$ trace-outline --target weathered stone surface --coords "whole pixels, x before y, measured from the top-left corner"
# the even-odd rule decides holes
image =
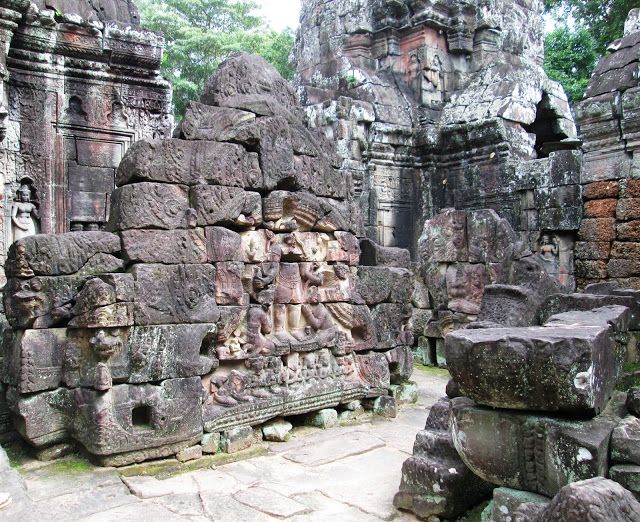
[[[144,181],[193,186],[204,183],[251,189],[262,185],[262,174],[259,166],[257,153],[248,153],[241,145],[211,141],[187,141],[173,139],[167,140],[140,141],[135,144],[124,158],[118,169],[116,180],[117,185],[121,186]]]
[[[194,217],[189,205],[188,188],[184,185],[173,185],[158,183],[139,183],[132,185],[127,185],[116,189],[112,195],[112,204],[109,225],[109,229],[113,231],[121,231],[131,229],[162,229],[167,230],[188,228],[193,222]]]
[[[450,401],[442,398],[430,411],[425,430],[418,433],[414,445],[413,456],[406,460],[402,467],[402,478],[399,491],[394,497],[394,505],[398,508],[411,511],[421,518],[433,516],[452,518],[459,516],[490,496],[492,487],[474,475],[460,459],[455,449],[449,432],[450,414]]]
[[[640,418],[640,389],[636,388],[629,390],[626,405],[628,411],[633,415]]]
[[[547,497],[533,493],[501,487],[493,490],[493,500],[491,504],[491,522],[505,522],[522,519],[525,513],[529,513],[532,509],[538,512],[544,509],[549,503],[551,499]]]
[[[126,260],[131,263],[193,264],[206,263],[208,259],[204,231],[200,229],[194,230],[174,230],[170,231],[150,230],[129,230],[122,233],[123,254]]]
[[[220,312],[216,306],[215,269],[212,265],[169,265],[149,264],[147,265],[136,265],[132,270],[136,283],[135,319],[137,325],[196,323],[214,323],[220,318]]]
[[[583,480],[596,476],[606,476],[609,466],[609,443],[612,432],[623,416],[623,396],[619,395],[613,399],[604,413],[591,420],[580,422],[547,416],[538,416],[478,407],[470,399],[460,398],[452,400],[452,435],[456,449],[467,466],[478,476],[497,485],[553,496],[564,486],[577,480]]]
[[[410,264],[410,254],[408,250],[388,247],[383,247],[370,240],[363,240],[360,242],[361,254],[361,264],[364,266],[383,266],[401,268],[409,268]]]
[[[631,291],[627,296],[624,292],[614,290],[614,293],[601,295],[591,294],[556,294],[548,298],[540,309],[539,314],[540,321],[544,324],[551,317],[558,314],[571,311],[587,311],[608,306],[623,306],[629,308],[630,312],[629,323],[629,328],[635,331],[638,327],[638,322],[640,315],[638,308],[638,301]]]
[[[374,305],[382,303],[405,303],[410,300],[413,292],[413,275],[409,270],[397,268],[372,266],[364,266],[358,268],[358,278],[359,284],[357,290],[358,294],[363,298],[365,303],[369,305]]]
[[[540,303],[537,295],[531,290],[525,287],[510,285],[487,285],[484,289],[484,293],[478,321],[508,327],[524,327],[533,325],[537,317],[537,308]]]
[[[203,453],[210,454],[215,454],[220,451],[221,435],[220,433],[205,433],[202,438],[201,444]]]
[[[100,254],[118,255],[120,251],[120,242],[118,236],[104,232],[84,232],[56,235],[41,235],[28,237],[13,244],[10,249],[5,267],[8,276],[21,277],[71,275],[83,269],[92,259]]]
[[[331,428],[337,425],[338,419],[338,414],[336,410],[332,409],[323,409],[307,417],[305,422],[309,425],[323,429]]]
[[[225,225],[234,225],[240,227],[255,227],[260,225],[262,221],[262,207],[260,194],[253,192],[246,192],[241,188],[210,185],[204,185],[191,188],[191,201],[196,213],[198,226]]]
[[[610,468],[609,473],[609,478],[623,486],[626,489],[632,492],[638,500],[640,497],[640,466],[632,465],[615,465]]]
[[[237,428],[223,432],[221,438],[220,444],[221,450],[226,453],[236,453],[250,447],[255,443],[255,439],[253,429],[250,427],[243,427],[241,428]]]
[[[599,412],[605,407],[612,393],[621,370],[622,358],[616,355],[614,339],[607,326],[582,326],[578,327],[549,327],[539,328],[462,330],[449,334],[445,341],[448,367],[462,394],[469,397],[481,405],[499,408],[548,411]]]
[[[223,227],[208,227],[205,229],[206,239],[206,248],[208,261],[213,263],[217,262],[236,261],[243,261],[242,250],[242,237],[237,233]]]
[[[256,117],[254,113],[240,110],[223,107],[216,107],[195,102],[190,102],[187,106],[184,118],[180,125],[180,129],[185,139],[190,140],[231,141],[237,136],[238,128],[246,124],[255,122]]]
[[[555,522],[578,522],[590,518],[596,520],[610,520],[614,522],[630,522],[640,517],[640,504],[631,493],[617,483],[602,477],[596,477],[571,484],[564,487],[541,514],[537,520]]]
[[[293,425],[284,419],[278,419],[271,421],[262,426],[262,433],[265,440],[275,442],[285,442],[290,438],[290,433],[293,429]]]
[[[640,419],[634,416],[627,416],[613,431],[611,442],[611,460],[615,463],[640,465]]]

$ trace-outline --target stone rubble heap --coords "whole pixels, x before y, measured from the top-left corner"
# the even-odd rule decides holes
[[[407,328],[413,284],[407,251],[383,248],[363,238],[363,225],[353,201],[351,179],[338,172],[330,143],[304,126],[294,91],[264,59],[247,55],[233,55],[208,82],[200,103],[191,103],[175,139],[136,142],[120,164],[112,200],[108,232],[87,232],[26,238],[12,245],[6,267],[9,281],[4,294],[10,328],[6,340],[3,379],[17,431],[38,450],[67,441],[76,441],[102,465],[119,465],[181,453],[182,458],[198,457],[204,451],[216,451],[219,432],[225,449],[233,448],[238,434],[276,417],[296,415],[378,396],[378,409],[393,408],[389,385],[405,383],[412,371],[411,335]]]
[[[527,288],[496,286],[502,298],[487,307],[496,297],[492,290],[485,293],[482,307],[490,319],[447,334],[445,341],[445,355],[452,378],[445,397],[432,409],[425,428],[416,438],[413,456],[404,463],[400,490],[395,499],[395,506],[415,512],[420,518],[456,518],[493,495],[493,501],[484,513],[485,519],[500,522],[511,520],[545,521],[552,520],[581,521],[577,513],[584,509],[603,510],[614,514],[605,520],[636,520],[640,514],[638,479],[640,475],[638,444],[640,429],[636,399],[638,392],[617,393],[625,362],[635,362],[640,302],[640,292],[623,289],[612,283],[590,286],[584,294],[553,294],[542,300],[521,301],[534,310],[526,324],[513,325],[501,309],[516,308],[518,291],[526,297]]]

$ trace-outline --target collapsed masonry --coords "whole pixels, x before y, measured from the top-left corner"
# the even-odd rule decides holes
[[[173,124],[171,113],[171,87],[160,75],[164,37],[142,29],[136,7],[131,0],[33,0],[0,0],[0,168],[3,178],[0,194],[3,206],[0,215],[0,267],[3,267],[9,246],[16,240],[35,233],[49,234],[83,230],[102,230],[108,219],[109,197],[115,186],[115,170],[131,144],[142,138],[160,138],[170,136]],[[4,283],[4,270],[0,269],[0,282]]]
[[[209,81],[200,103],[192,103],[175,139],[137,142],[119,166],[108,231],[32,236],[12,244],[6,267],[9,280],[5,290],[5,304],[11,328],[6,339],[3,379],[8,387],[7,400],[21,435],[38,449],[73,439],[103,464],[117,465],[175,454],[200,443],[204,435],[259,425],[275,417],[296,415],[378,396],[389,403],[388,387],[405,382],[412,372],[411,339],[407,327],[413,283],[407,251],[383,248],[362,239],[362,223],[351,195],[351,180],[337,170],[330,143],[304,126],[294,91],[262,58],[239,54],[226,61]]]

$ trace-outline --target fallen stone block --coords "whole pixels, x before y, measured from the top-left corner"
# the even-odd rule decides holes
[[[622,464],[633,464],[640,465],[640,419],[634,416],[626,416],[613,431],[611,442],[611,456],[612,462]]]
[[[308,415],[305,420],[305,424],[323,429],[331,428],[337,425],[338,417],[338,412],[334,409],[324,409]]]
[[[609,473],[609,478],[623,486],[626,489],[632,492],[637,499],[640,500],[640,466],[634,465],[615,465],[610,468]]]
[[[511,522],[515,520],[520,520],[524,513],[531,514],[533,510],[537,513],[541,512],[549,503],[552,500],[548,497],[529,492],[501,487],[495,489],[493,493],[493,500],[491,504],[490,522]]]
[[[601,411],[607,403],[615,387],[617,378],[620,374],[622,362],[616,353],[615,342],[608,327],[593,326],[576,328],[562,327],[553,328],[548,327],[484,329],[455,331],[446,337],[446,354],[448,367],[453,378],[459,385],[461,393],[482,405],[498,408],[547,411],[559,411],[592,413]]]
[[[269,422],[262,426],[262,432],[264,440],[275,442],[285,442],[290,438],[290,434],[293,429],[293,425],[289,422],[283,419],[276,419]]]
[[[223,452],[231,454],[247,449],[255,443],[255,438],[253,430],[250,426],[245,426],[247,427],[236,428],[224,431],[221,436],[220,447]]]

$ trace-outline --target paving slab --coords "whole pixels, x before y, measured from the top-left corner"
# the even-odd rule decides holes
[[[193,493],[199,489],[193,478],[193,474],[188,474],[163,480],[159,480],[154,477],[140,476],[122,477],[122,481],[127,486],[131,493],[141,499],[145,499],[187,493]]]
[[[297,515],[307,514],[311,511],[309,507],[285,496],[277,493],[273,491],[258,487],[254,487],[237,492],[234,496],[235,499],[243,504],[263,513],[285,519]]]
[[[143,522],[155,520],[160,521],[167,521],[175,522],[188,521],[188,518],[177,515],[158,503],[138,501],[128,505],[115,508],[100,512],[90,516],[78,519],[81,522]],[[51,520],[46,518],[42,520]]]
[[[267,515],[244,504],[229,496],[223,496],[208,492],[201,495],[206,516],[211,520],[218,522],[268,522],[280,520],[279,518]]]
[[[336,437],[317,443],[313,440],[306,441],[300,448],[300,444],[295,448],[284,454],[284,458],[293,462],[307,466],[316,466],[333,462],[352,456],[363,454],[385,446],[385,441],[378,437],[355,430],[350,432],[346,442],[344,436]]]

